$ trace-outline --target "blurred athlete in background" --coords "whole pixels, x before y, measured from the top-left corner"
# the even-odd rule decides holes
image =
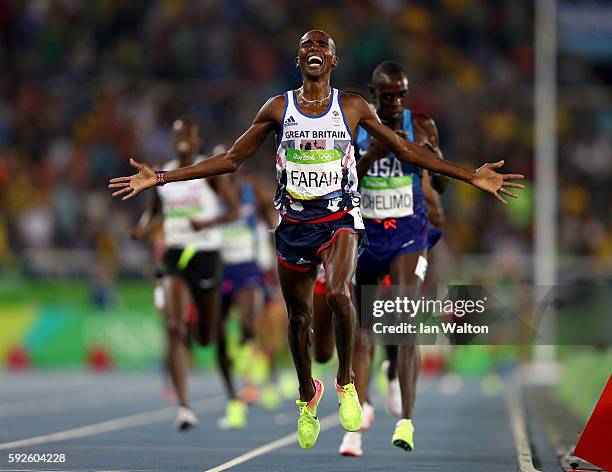
[[[223,240],[221,248],[221,257],[223,264],[221,319],[217,349],[219,366],[231,397],[222,426],[233,428],[245,427],[246,421],[246,404],[257,400],[258,393],[254,383],[255,371],[267,369],[267,361],[256,343],[256,323],[263,310],[263,298],[264,281],[262,272],[257,263],[258,242],[257,223],[262,218],[270,229],[278,221],[271,203],[262,196],[261,183],[254,177],[241,172],[233,175],[230,179],[239,201],[239,216],[234,220],[221,226]],[[236,306],[239,310],[241,333],[237,353],[232,362],[228,348],[226,327],[231,306]],[[232,367],[243,379],[244,384],[242,392],[237,396],[232,379],[231,371]],[[194,222],[194,226],[197,230],[201,226]]]
[[[208,345],[217,335],[220,306],[218,292],[222,268],[220,256],[222,237],[219,225],[238,217],[238,203],[236,194],[227,178],[218,177],[199,181],[184,182],[178,185],[156,189],[132,234],[135,239],[142,239],[157,216],[163,216],[163,228],[166,250],[162,258],[162,271],[163,305],[166,316],[166,330],[168,342],[167,363],[179,404],[175,425],[179,431],[185,431],[196,425],[198,421],[188,402],[187,380],[189,368],[187,344],[189,340],[186,322],[190,301],[195,305],[197,313],[197,326],[195,338],[202,345]],[[172,135],[176,158],[165,164],[162,168],[169,170],[191,165],[205,160],[197,153],[202,144],[197,125],[187,118],[182,118],[175,121],[172,128]],[[221,216],[221,201],[228,210]],[[195,220],[199,229],[193,228]],[[234,399],[228,389],[230,400]]]

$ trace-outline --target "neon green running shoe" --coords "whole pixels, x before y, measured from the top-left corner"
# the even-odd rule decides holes
[[[320,429],[320,423],[317,417],[317,407],[323,394],[324,388],[323,384],[318,380],[312,379],[315,386],[315,394],[312,399],[308,402],[296,400],[296,404],[300,407],[297,432],[298,436],[298,441],[301,447],[305,449],[312,448],[316,442]]]
[[[354,384],[350,383],[341,387],[335,382],[337,392],[339,401],[339,420],[344,429],[352,432],[359,431],[362,425],[362,419],[363,415],[362,410]]]
[[[414,428],[410,419],[402,419],[396,423],[395,431],[392,437],[392,444],[397,447],[401,448],[407,451],[412,451],[414,448]]]
[[[243,345],[236,348],[235,354],[233,358],[233,369],[236,374],[240,376],[246,376],[250,369],[253,360],[255,355],[255,351],[254,346],[252,342],[248,342]]]
[[[247,404],[238,400],[232,399],[228,401],[226,408],[226,413],[224,421],[228,428],[233,429],[241,429],[246,426],[247,418]]]

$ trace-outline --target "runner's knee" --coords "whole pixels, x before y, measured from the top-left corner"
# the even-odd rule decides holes
[[[297,327],[304,326],[304,325],[310,327],[312,319],[312,311],[308,309],[307,304],[297,309],[294,307],[288,307],[289,325],[290,329]]]
[[[213,332],[213,328],[209,325],[199,326],[198,333],[198,340],[199,344],[203,346],[207,346],[211,344],[215,339],[215,333]],[[218,336],[221,337],[222,333],[217,333]]]
[[[166,329],[168,334],[170,338],[173,338],[182,340],[186,338],[187,333],[187,329],[185,324],[181,319],[180,321],[173,318],[169,318],[166,322]]]
[[[348,287],[343,287],[339,289],[327,286],[327,290],[326,295],[327,302],[330,307],[336,314],[345,312],[350,309],[351,303],[350,291],[349,291]]]
[[[405,358],[413,359],[417,359],[420,353],[418,345],[414,344],[406,344],[398,346],[398,358],[407,359]]]

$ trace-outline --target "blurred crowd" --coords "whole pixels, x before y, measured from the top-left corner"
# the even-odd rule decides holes
[[[375,0],[286,2],[281,0],[88,0],[0,0],[0,173],[0,264],[22,265],[32,251],[53,248],[93,250],[117,270],[127,259],[120,257],[136,247],[128,233],[147,198],[142,196],[126,204],[113,201],[105,186],[109,177],[130,174],[129,156],[157,165],[171,157],[170,124],[179,115],[191,115],[201,126],[205,152],[220,143],[231,143],[249,124],[256,111],[268,97],[299,86],[300,78],[294,60],[299,37],[313,26],[328,31],[336,40],[340,64],[333,76],[333,86],[366,90],[371,70],[382,60],[395,59],[407,67],[411,83],[411,107],[436,118],[445,158],[469,166],[505,158],[507,171],[525,173],[528,184],[533,177],[534,140],[533,117],[533,1],[485,0]],[[610,89],[601,91],[604,79],[588,61],[561,56],[559,99],[559,246],[562,254],[592,257],[610,264],[612,247],[610,192],[612,119]],[[444,197],[447,219],[445,237],[449,254],[478,253],[525,256],[532,251],[534,190],[532,186],[506,208],[488,195],[454,183]],[[271,140],[247,167],[271,179],[274,175],[273,144]]]

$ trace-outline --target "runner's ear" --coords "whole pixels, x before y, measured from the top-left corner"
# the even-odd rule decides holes
[[[296,68],[299,68],[299,57],[296,57],[295,62]]]

